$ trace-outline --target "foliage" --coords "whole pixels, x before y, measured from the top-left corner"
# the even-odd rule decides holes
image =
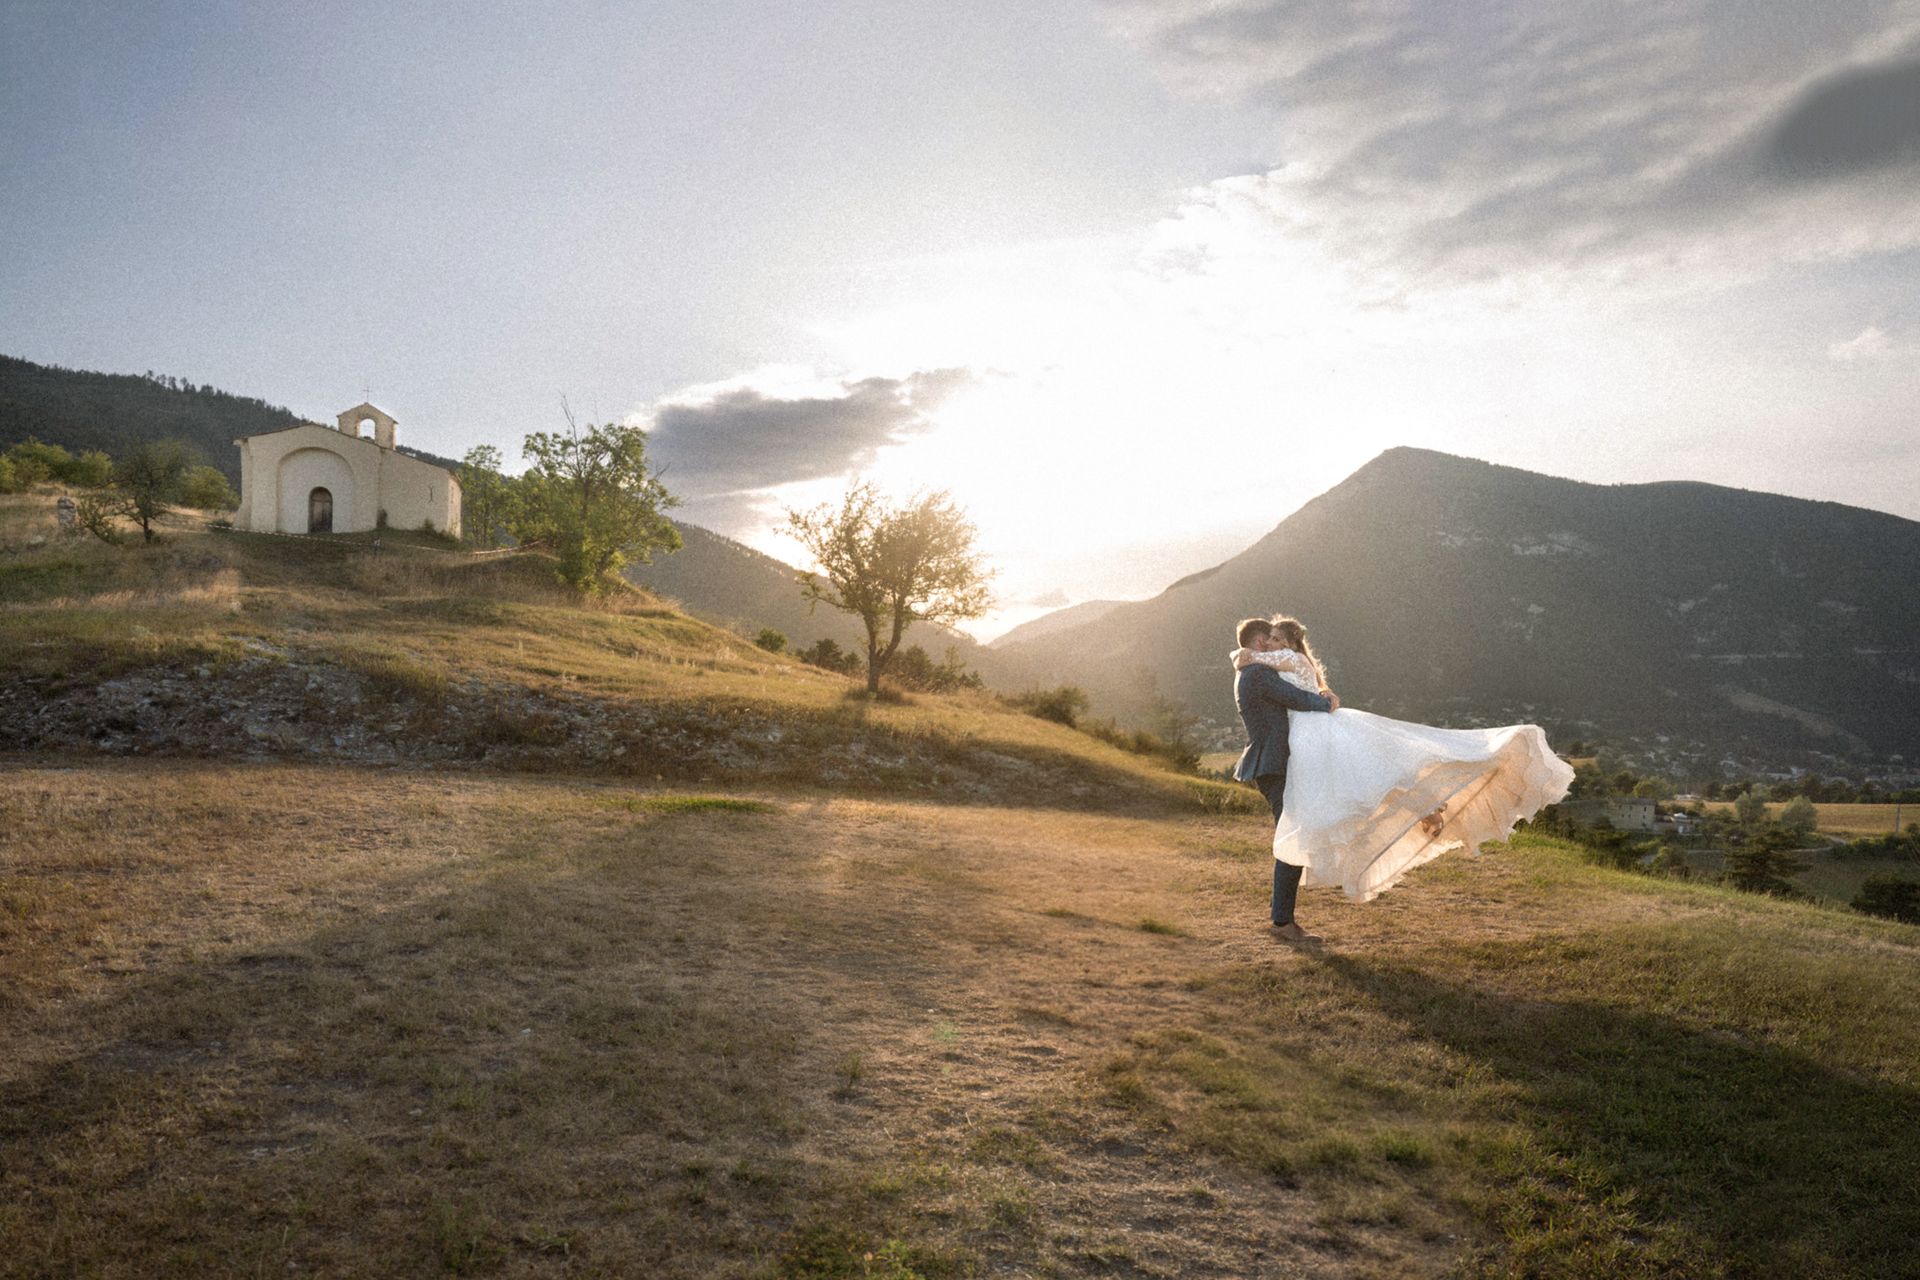
[[[1783,829],[1803,835],[1813,834],[1817,824],[1817,814],[1814,804],[1804,796],[1797,796],[1786,804],[1778,820],[1779,824]]]
[[[1779,896],[1794,896],[1796,891],[1790,879],[1805,870],[1805,864],[1794,856],[1796,837],[1776,826],[1749,836],[1730,847],[1726,852],[1723,876],[1727,883],[1742,890]]]
[[[1084,690],[1072,685],[1062,685],[1052,689],[1034,689],[1003,699],[1008,705],[1041,719],[1071,727],[1077,726],[1079,716],[1090,708],[1090,698]]]
[[[842,649],[833,639],[823,637],[812,646],[795,652],[794,656],[806,663],[835,673],[849,675],[857,673],[862,665],[859,655]]]
[[[974,547],[976,529],[945,491],[919,495],[903,506],[895,506],[868,483],[850,489],[837,507],[829,503],[805,512],[788,510],[788,528],[820,565],[820,574],[804,573],[800,579],[807,599],[853,614],[861,620],[867,636],[867,683],[870,694],[878,691],[880,678],[899,649],[904,632],[915,621],[947,623],[980,616],[990,606],[989,573]]]
[[[15,486],[23,491],[35,485],[62,477],[75,461],[69,451],[60,445],[43,443],[35,439],[30,438],[12,446],[7,455],[12,465]]]
[[[1737,820],[1744,826],[1753,827],[1767,823],[1766,801],[1764,796],[1755,790],[1747,790],[1733,801],[1734,812]]]
[[[1866,877],[1858,895],[1851,904],[1856,911],[1920,925],[1920,882],[1889,873],[1880,873]]]
[[[76,527],[110,545],[119,545],[124,541],[116,521],[132,516],[130,506],[124,496],[108,489],[83,494],[76,500],[75,521]]]
[[[98,487],[105,479],[87,479],[84,473],[88,454],[103,451],[118,459],[142,439],[174,438],[218,465],[231,483],[239,483],[238,452],[231,445],[235,438],[282,429],[300,421],[291,411],[251,398],[231,395],[183,378],[152,374],[109,374],[67,369],[0,355],[0,444],[32,437],[57,442],[73,454],[81,474],[50,477],[82,487]]]
[[[461,491],[462,535],[465,540],[483,548],[496,548],[515,520],[519,499],[516,483],[502,473],[502,453],[492,445],[478,445],[468,451],[458,468],[457,479]]]
[[[583,432],[568,410],[566,432],[538,432],[527,435],[522,450],[533,462],[518,484],[521,502],[509,529],[520,543],[543,543],[557,555],[560,579],[579,592],[600,593],[606,577],[632,561],[647,561],[655,551],[678,549],[681,536],[663,512],[678,504],[646,464],[644,431],[634,426],[589,424]]]
[[[789,638],[782,632],[775,628],[767,627],[761,629],[755,637],[755,644],[760,648],[772,653],[779,653],[785,650]]]
[[[201,465],[189,468],[181,479],[178,497],[183,505],[204,511],[223,511],[236,509],[240,499],[221,471],[214,467]]]
[[[954,646],[948,647],[941,661],[935,663],[922,647],[915,645],[901,650],[890,665],[887,678],[904,688],[923,692],[940,693],[981,687],[983,682],[978,673],[968,671]]]
[[[187,456],[183,446],[173,441],[138,443],[116,463],[113,474],[113,487],[126,502],[126,515],[140,525],[144,541],[151,543],[154,537],[153,522],[179,494],[180,484],[187,467]]]
[[[4,455],[0,455],[0,493],[9,493],[26,486],[16,484],[16,472],[10,458]]]

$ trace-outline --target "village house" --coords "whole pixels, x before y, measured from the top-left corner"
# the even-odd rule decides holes
[[[1603,820],[1615,830],[1652,833],[1660,830],[1655,801],[1650,798],[1615,796],[1575,801],[1563,805],[1562,809],[1573,822],[1589,826],[1596,825]]]
[[[444,468],[399,452],[396,447],[397,420],[372,404],[364,402],[338,415],[336,428],[309,423],[234,440],[241,453],[241,500],[234,527],[249,531],[306,534],[363,532],[385,527],[434,530],[458,537],[461,527],[461,493],[455,476]],[[371,427],[370,439],[361,428]]]

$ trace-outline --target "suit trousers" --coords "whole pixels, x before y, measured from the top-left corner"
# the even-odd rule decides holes
[[[1273,887],[1271,901],[1271,917],[1274,924],[1285,925],[1293,922],[1298,890],[1304,868],[1275,858],[1274,863]],[[1276,828],[1282,814],[1286,784],[1286,773],[1284,768],[1279,772],[1258,775],[1253,781],[1269,805],[1274,817]]]

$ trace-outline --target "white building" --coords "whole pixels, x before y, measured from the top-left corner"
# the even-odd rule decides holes
[[[458,537],[461,530],[461,497],[457,479],[445,469],[395,450],[396,419],[368,402],[339,414],[335,428],[310,423],[234,440],[241,453],[241,501],[234,525],[242,530],[290,533],[362,532],[385,526],[401,529],[432,528]],[[371,439],[360,433],[370,423]]]

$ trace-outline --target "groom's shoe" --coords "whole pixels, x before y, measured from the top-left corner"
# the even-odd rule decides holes
[[[1318,945],[1323,941],[1320,936],[1306,931],[1293,921],[1283,925],[1275,924],[1271,926],[1272,933],[1278,940],[1296,945]]]

